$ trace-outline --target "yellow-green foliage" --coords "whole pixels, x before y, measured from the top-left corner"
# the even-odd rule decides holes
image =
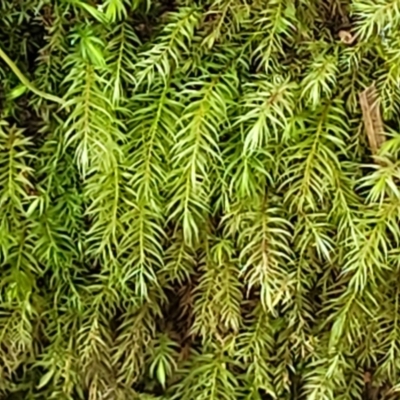
[[[0,0],[0,399],[111,400],[158,399],[183,400],[372,400],[400,399],[400,133],[400,0]],[[375,157],[370,151],[359,94],[374,84],[387,139]]]

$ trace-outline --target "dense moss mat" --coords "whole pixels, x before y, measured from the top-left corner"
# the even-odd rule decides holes
[[[0,399],[115,400],[152,399],[196,400],[273,399],[304,400],[398,399],[400,386],[400,226],[399,154],[400,150],[400,0],[0,0]]]

